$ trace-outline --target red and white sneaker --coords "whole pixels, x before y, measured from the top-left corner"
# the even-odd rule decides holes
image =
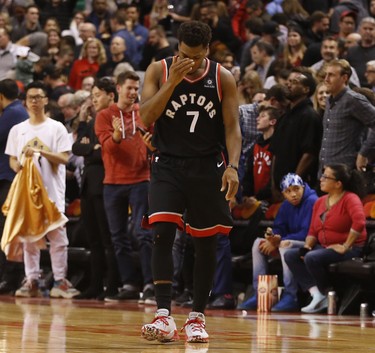
[[[147,324],[143,326],[141,331],[142,337],[149,341],[156,340],[160,342],[170,342],[178,340],[179,338],[175,322],[173,317],[169,316],[169,311],[166,309],[158,309],[155,315],[155,317],[151,324]]]
[[[186,322],[181,330],[185,330],[185,334],[186,342],[191,343],[207,343],[209,340],[209,336],[205,329],[205,317],[203,313],[197,312],[190,312],[188,318]]]

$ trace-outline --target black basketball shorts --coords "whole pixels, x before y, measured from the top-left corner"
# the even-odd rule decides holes
[[[197,158],[179,158],[160,155],[153,158],[149,198],[149,208],[148,223],[165,222],[176,223],[179,228],[196,237],[204,237],[219,234],[228,234],[233,226],[228,202],[225,198],[226,191],[221,192],[222,176],[225,169],[225,164],[222,155]]]

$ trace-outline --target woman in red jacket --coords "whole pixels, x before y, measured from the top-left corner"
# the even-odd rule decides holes
[[[314,206],[309,232],[303,248],[289,250],[285,255],[285,260],[299,285],[302,289],[310,292],[313,301],[307,306],[302,308],[301,312],[310,313],[319,312],[327,308],[327,292],[331,286],[327,270],[329,264],[361,256],[366,239],[366,221],[363,207],[360,197],[364,196],[362,175],[356,170],[352,170],[343,164],[333,164],[325,167],[324,172],[320,178],[320,189],[327,194],[319,198]]]
[[[105,49],[101,41],[96,38],[89,38],[84,44],[82,48],[82,58],[75,61],[70,72],[69,77],[69,86],[75,90],[80,90],[81,88],[83,79],[88,76],[95,76],[99,69],[99,66],[106,62],[106,56]]]

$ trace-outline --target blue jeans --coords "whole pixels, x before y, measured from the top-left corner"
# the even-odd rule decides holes
[[[136,265],[133,258],[134,250],[132,243],[132,236],[128,230],[128,208],[130,204],[132,214],[132,222],[134,226],[133,232],[139,245],[139,253],[144,284],[152,283],[151,261],[152,247],[152,231],[141,228],[141,221],[148,208],[148,194],[149,182],[141,182],[141,183],[125,185],[105,184],[103,191],[104,202],[113,244],[120,274],[121,280],[123,284],[135,284],[139,283],[139,277],[136,270]]]
[[[290,247],[286,248],[279,248],[279,251],[282,264],[284,287],[284,293],[287,293],[296,298],[297,292],[297,284],[290,269],[285,261],[285,254],[292,248],[299,248],[304,245],[304,241],[290,240]],[[261,242],[265,240],[264,238],[257,238],[254,242],[252,249],[253,273],[253,287],[256,293],[257,292],[258,282],[258,275],[266,275],[268,271],[268,262],[269,256],[265,255],[259,250],[259,246]]]
[[[315,286],[319,288],[320,292],[324,294],[331,285],[327,268],[329,264],[339,262],[350,259],[354,257],[358,257],[362,255],[363,249],[358,247],[354,247],[346,253],[342,255],[331,249],[324,248],[320,245],[317,245],[304,256],[304,260],[301,259],[299,253],[299,249],[292,249],[286,252],[285,256],[285,260],[292,272],[296,280],[304,292]]]

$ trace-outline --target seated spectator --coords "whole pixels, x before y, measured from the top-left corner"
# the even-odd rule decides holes
[[[101,41],[95,38],[89,38],[84,44],[82,48],[82,59],[75,60],[69,75],[69,84],[74,90],[78,90],[82,88],[82,81],[84,77],[91,76],[96,76],[100,66],[106,62],[106,56],[105,49]]]
[[[349,169],[345,164],[330,164],[325,167],[320,179],[320,190],[328,194],[319,198],[314,206],[310,228],[303,247],[289,250],[285,255],[285,260],[295,279],[303,291],[309,291],[312,299],[309,305],[300,310],[305,313],[316,313],[328,308],[327,293],[331,286],[327,269],[329,264],[338,262],[361,256],[366,239],[365,215],[361,199],[363,195],[363,181],[359,171]]]
[[[258,276],[267,274],[267,267],[269,256],[273,257],[280,256],[283,269],[284,291],[280,301],[270,310],[275,311],[294,311],[300,308],[297,299],[297,284],[294,279],[290,267],[286,264],[284,256],[290,248],[300,248],[304,243],[305,238],[308,233],[313,207],[317,199],[316,192],[309,187],[297,174],[289,173],[283,177],[280,186],[285,200],[282,204],[278,212],[274,222],[274,226],[270,234],[265,233],[265,238],[257,238],[254,243],[252,248],[253,270],[253,287],[255,294],[244,302],[239,305],[238,309],[253,310],[257,309],[257,298]]]

